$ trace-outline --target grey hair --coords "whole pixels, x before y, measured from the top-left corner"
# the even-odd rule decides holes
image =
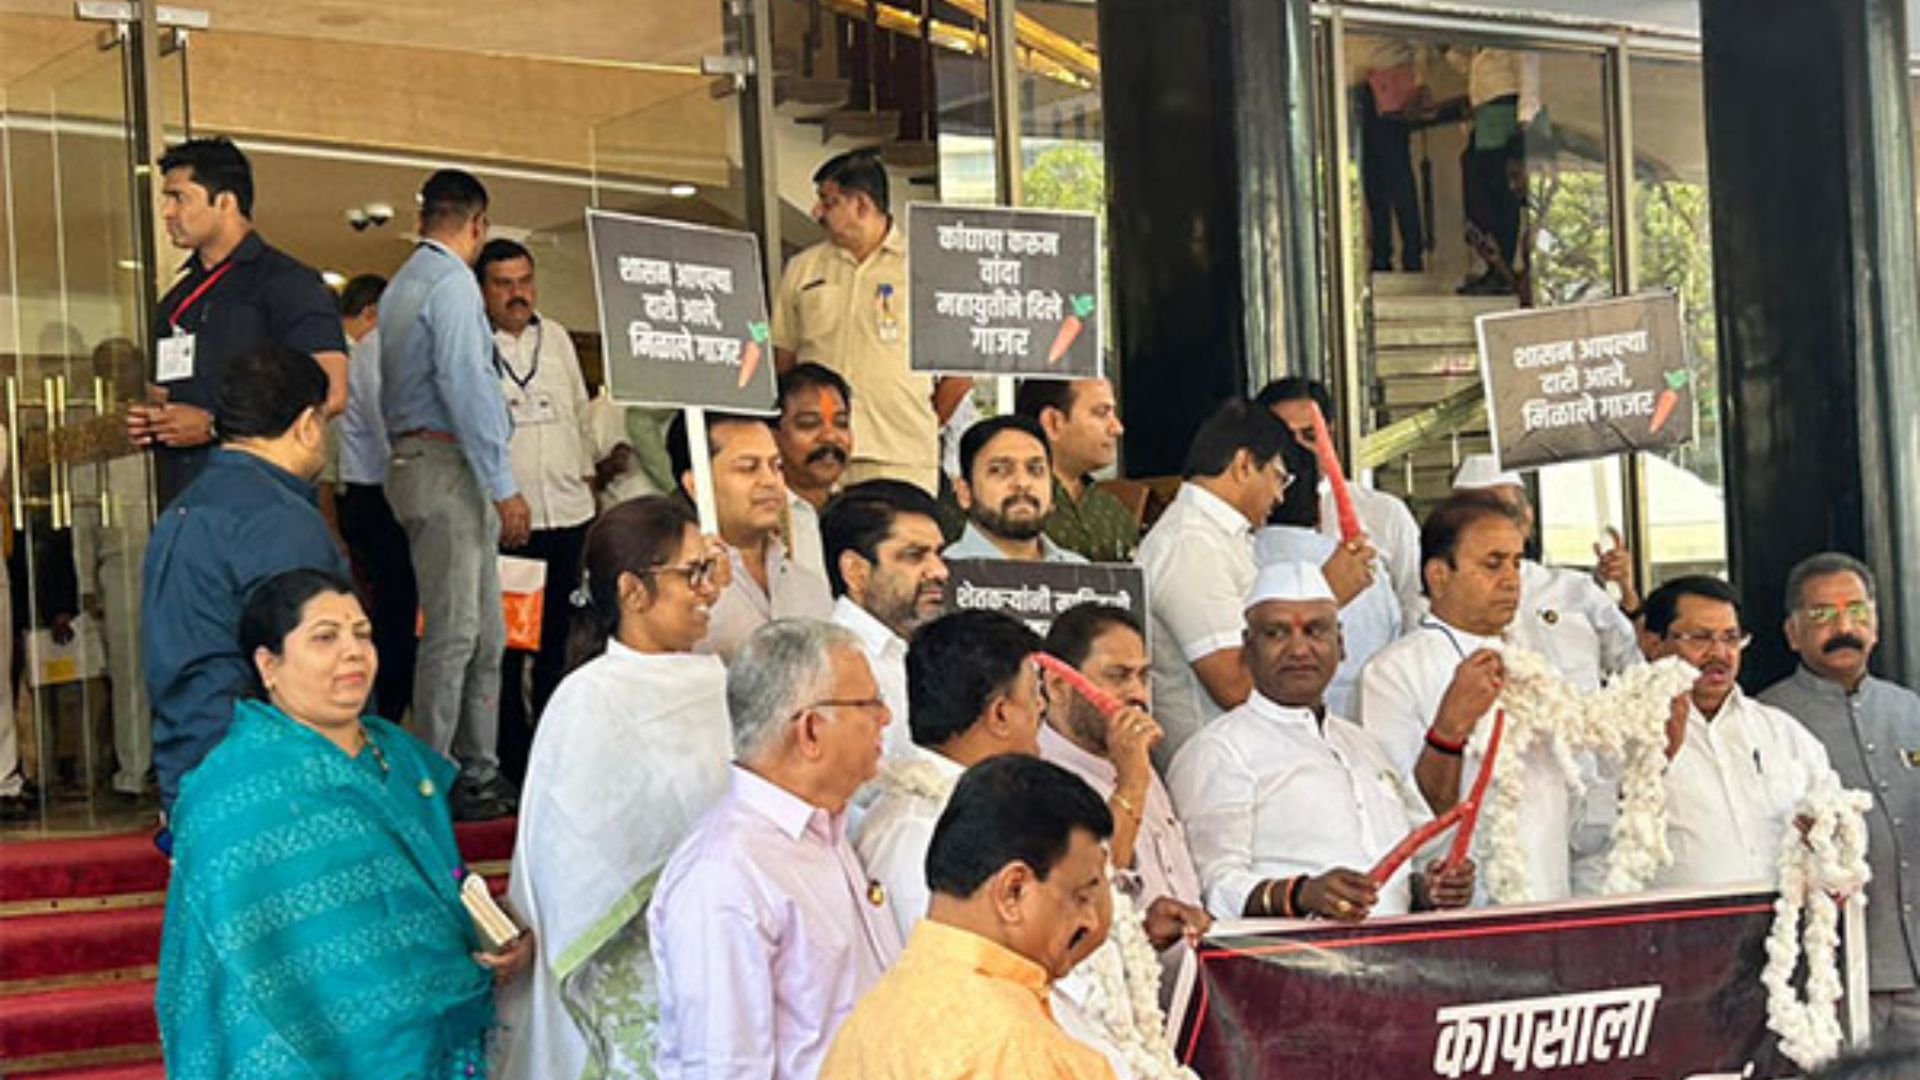
[[[1796,612],[1801,605],[1802,594],[1806,583],[1812,579],[1838,573],[1853,573],[1863,582],[1868,601],[1877,603],[1877,585],[1872,572],[1864,562],[1852,556],[1838,552],[1820,552],[1805,558],[1793,567],[1786,578],[1785,591],[1785,608],[1789,613]]]
[[[843,626],[814,619],[793,618],[775,620],[757,629],[736,652],[727,672],[727,695],[736,759],[745,762],[761,759],[777,743],[787,718],[828,691],[833,679],[832,653],[837,648],[859,649],[859,639]]]

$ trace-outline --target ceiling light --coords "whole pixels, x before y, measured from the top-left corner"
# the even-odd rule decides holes
[[[337,290],[343,288],[347,281],[347,277],[336,271],[328,270],[322,272],[321,276],[325,284],[330,288]]]
[[[693,197],[697,192],[697,188],[694,184],[682,182],[673,184],[668,187],[667,192],[671,197],[683,199]]]

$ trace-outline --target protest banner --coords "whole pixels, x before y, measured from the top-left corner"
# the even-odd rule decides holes
[[[1082,603],[1104,603],[1128,610],[1146,626],[1147,614],[1144,572],[1138,565],[1099,563],[1051,563],[982,559],[954,559],[945,561],[949,574],[946,597],[947,610],[995,610],[1017,617],[1044,638],[1057,616]]]
[[[1429,914],[1352,924],[1270,920],[1218,924],[1183,971],[1169,1020],[1177,1025],[1176,1054],[1208,1080],[1407,1080],[1473,1077],[1564,1077],[1568,1080],[1781,1080],[1801,1073],[1779,1050],[1767,1024],[1767,991],[1760,978],[1773,916],[1773,893],[1691,892]],[[1846,1000],[1842,1015],[1857,1039],[1865,1028],[1866,957],[1843,944]],[[1842,941],[1864,940],[1858,901],[1848,906]]]
[[[956,375],[1089,378],[1102,374],[1101,326],[1098,311],[1101,272],[1099,226],[1096,216],[1080,212],[914,203],[907,210],[911,366],[915,371]]]
[[[705,408],[771,416],[777,409],[770,327],[757,237],[748,233],[588,209],[586,217],[610,397],[623,405],[685,408],[701,530],[717,532],[705,426]]]
[[[1663,293],[1568,306],[1482,315],[1476,325],[1494,452],[1504,469],[1520,469],[1561,462],[1588,460],[1638,450],[1663,451],[1693,441],[1697,425],[1696,388],[1676,295]]]

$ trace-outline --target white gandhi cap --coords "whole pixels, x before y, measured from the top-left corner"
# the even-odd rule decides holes
[[[1518,473],[1500,470],[1496,459],[1490,454],[1473,454],[1464,459],[1455,474],[1452,486],[1454,490],[1481,490],[1504,486],[1524,487],[1524,482]]]
[[[1336,597],[1319,567],[1309,562],[1279,562],[1261,568],[1243,606],[1243,612],[1267,601],[1324,601],[1337,603]]]

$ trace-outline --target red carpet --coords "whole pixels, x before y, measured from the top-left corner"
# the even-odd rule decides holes
[[[164,1080],[152,1003],[154,966],[158,958],[168,864],[153,845],[149,831],[86,838],[20,842],[0,846],[0,1076],[46,1080]],[[504,864],[510,860],[516,827],[513,819],[455,826],[462,853],[468,862],[491,872],[489,883],[497,894],[505,888]]]

